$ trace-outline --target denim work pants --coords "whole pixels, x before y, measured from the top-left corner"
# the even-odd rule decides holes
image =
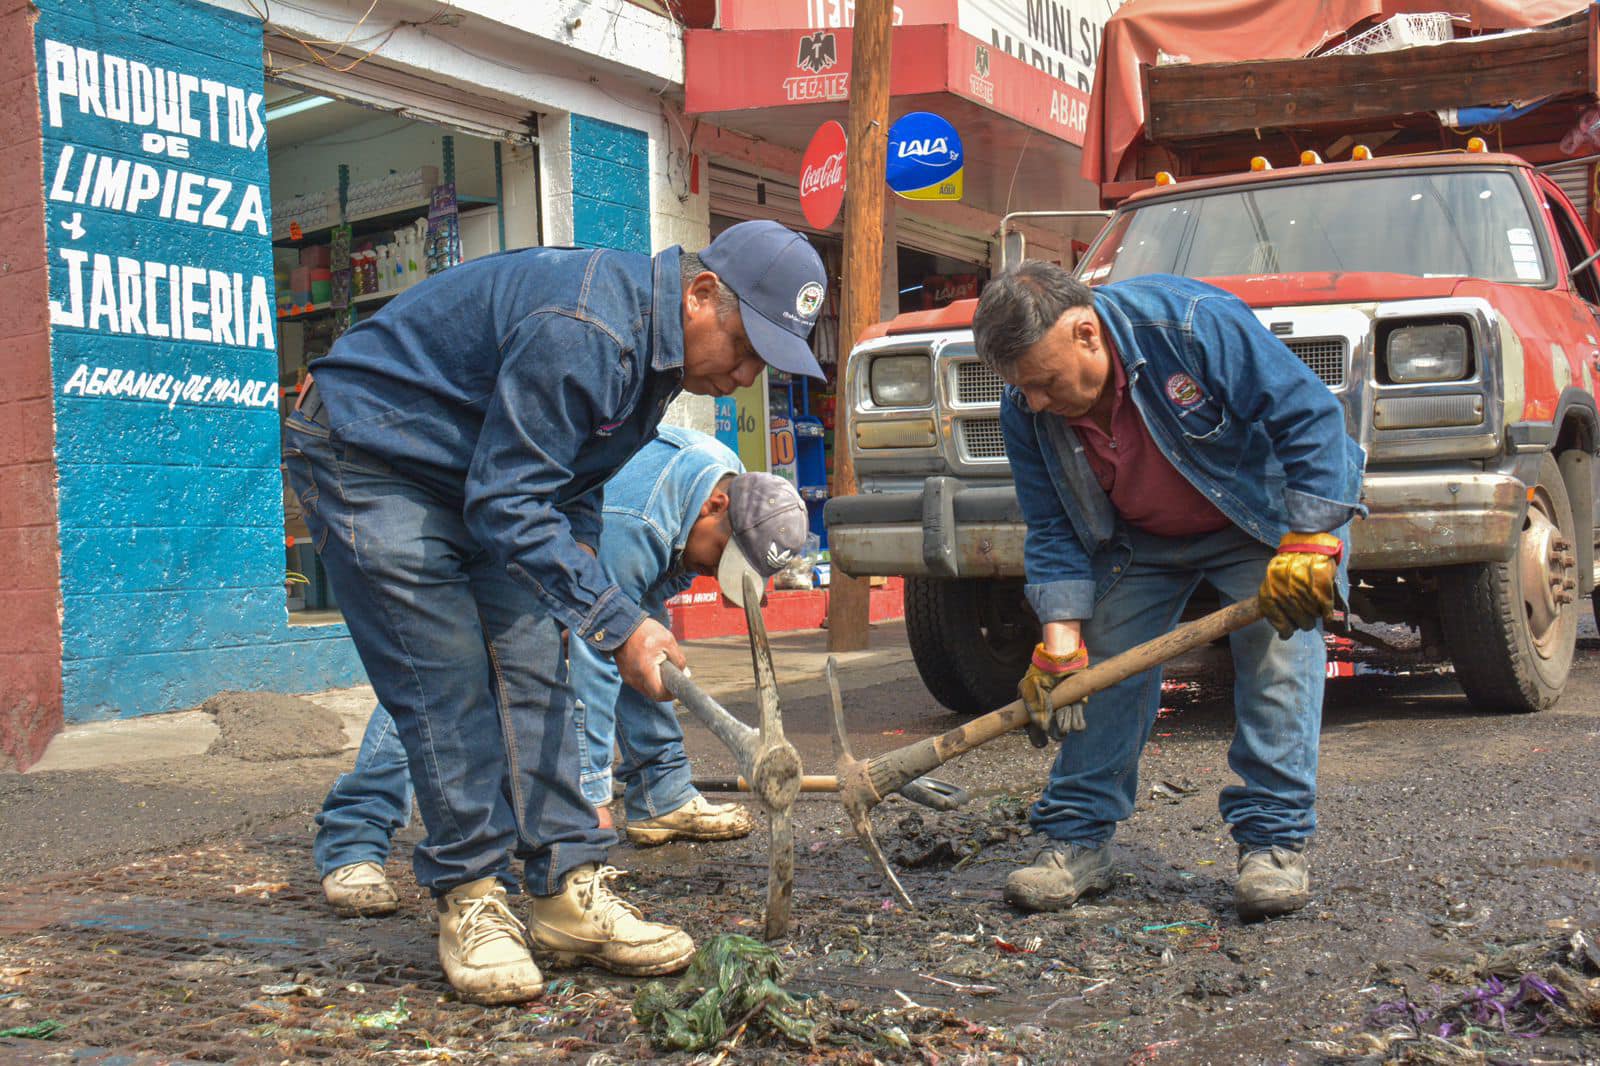
[[[339,776],[315,819],[318,829],[313,842],[313,855],[320,879],[339,867],[370,861],[382,865],[387,861],[393,834],[408,825],[414,796],[405,751],[392,716],[379,703],[369,718],[352,771]]]
[[[392,713],[405,749],[427,835],[412,858],[418,882],[437,894],[490,875],[511,883],[511,857],[523,860],[525,883],[534,895],[556,894],[567,870],[604,859],[615,838],[579,790],[577,744],[560,627],[530,591],[493,563],[466,529],[459,502],[445,501],[378,458],[330,440],[327,429],[296,412],[289,417],[285,464],[362,662],[381,703]]]
[[[1218,806],[1236,841],[1249,846],[1300,846],[1315,830],[1314,806],[1326,652],[1320,628],[1282,641],[1264,620],[1229,637],[1235,669],[1235,733],[1227,759],[1242,783],[1223,788]],[[1138,792],[1138,761],[1160,709],[1161,670],[1151,669],[1090,697],[1085,713],[1087,728],[1064,738],[1044,792],[1029,813],[1034,830],[1061,841],[1096,846],[1104,843],[1133,811]],[[1233,526],[1216,533],[1192,539],[1162,538],[1132,531],[1132,560],[1083,625],[1083,634],[1092,662],[1101,662],[1171,630],[1202,578],[1217,589],[1225,605],[1257,595],[1272,550]]]
[[[317,817],[313,853],[320,878],[343,866],[368,861],[385,864],[393,834],[409,823],[413,795],[406,754],[391,714],[379,703],[369,719],[353,769],[337,779]],[[669,703],[665,705],[666,721],[655,715],[629,714],[640,705],[631,701],[620,706],[621,714],[587,714],[581,701],[575,703],[575,722],[584,796],[597,808],[612,801],[613,730],[619,717],[625,723],[616,738],[624,753],[619,776],[623,777],[629,820],[643,820],[676,810],[695,797],[680,727]],[[574,669],[583,669],[574,655]]]
[[[594,804],[610,802],[613,792],[613,747],[621,752],[616,775],[623,781],[625,812],[631,822],[643,821],[675,811],[698,795],[692,784],[692,773],[684,744],[682,728],[672,701],[655,702],[624,686],[610,660],[586,645],[576,644],[570,647],[570,664],[576,698],[575,715],[580,737],[581,778],[584,792]]]

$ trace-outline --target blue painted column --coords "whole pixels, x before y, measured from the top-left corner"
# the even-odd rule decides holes
[[[640,131],[574,113],[571,119],[571,144],[574,232],[574,241],[578,246],[615,248],[647,254],[652,253],[648,138]]]

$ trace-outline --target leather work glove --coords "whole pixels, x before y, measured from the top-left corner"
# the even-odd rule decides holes
[[[1087,649],[1081,645],[1073,652],[1064,656],[1052,655],[1041,642],[1033,651],[1030,667],[1019,685],[1019,695],[1029,713],[1028,733],[1030,741],[1036,748],[1044,748],[1050,740],[1060,741],[1067,731],[1083,731],[1086,727],[1084,712],[1086,700],[1052,709],[1051,693],[1065,678],[1089,665]]]
[[[1270,559],[1258,596],[1263,614],[1282,639],[1288,640],[1297,630],[1313,630],[1320,619],[1331,621],[1339,562],[1343,553],[1343,542],[1331,533],[1302,533],[1290,532],[1281,539],[1277,553]]]

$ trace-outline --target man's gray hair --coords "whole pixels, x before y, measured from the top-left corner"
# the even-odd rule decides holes
[[[981,359],[1002,378],[1006,378],[1024,354],[1052,328],[1064,313],[1075,308],[1092,307],[1091,289],[1064,269],[1050,262],[1027,260],[991,281],[984,289],[973,320],[975,346]]]
[[[709,270],[696,253],[684,251],[680,256],[680,278],[682,286],[686,291],[696,277]],[[736,312],[739,304],[738,297],[719,277],[716,301],[716,309],[719,317]]]

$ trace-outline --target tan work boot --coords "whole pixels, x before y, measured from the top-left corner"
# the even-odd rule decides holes
[[[339,867],[329,872],[321,881],[325,899],[336,913],[345,917],[367,917],[393,914],[398,908],[398,896],[380,864],[370,861],[364,861]]]
[[[522,1002],[538,997],[544,989],[543,977],[530,956],[524,927],[508,908],[505,888],[495,877],[487,877],[455,888],[437,901],[439,920],[439,957],[447,978],[463,1000],[486,1005]]]
[[[713,804],[697,793],[689,802],[669,813],[637,822],[630,821],[625,829],[629,841],[639,846],[654,846],[678,839],[694,841],[721,841],[742,838],[753,831],[754,821],[747,809],[737,804]]]
[[[1236,911],[1242,920],[1249,921],[1291,913],[1306,906],[1310,898],[1308,862],[1303,852],[1279,846],[1248,850],[1241,844],[1235,895]]]
[[[550,953],[557,965],[590,962],[617,973],[634,976],[652,976],[677,972],[687,965],[695,950],[691,937],[679,928],[643,920],[640,910],[615,895],[608,884],[622,872],[610,866],[592,862],[569,872],[560,895],[531,898],[529,931],[536,949]]]
[[[1007,901],[1025,910],[1036,912],[1056,911],[1071,907],[1079,898],[1107,891],[1112,886],[1112,865],[1110,844],[1097,847],[1069,844],[1052,846],[1041,850],[1031,865],[1012,872],[1007,879],[1003,894]]]

